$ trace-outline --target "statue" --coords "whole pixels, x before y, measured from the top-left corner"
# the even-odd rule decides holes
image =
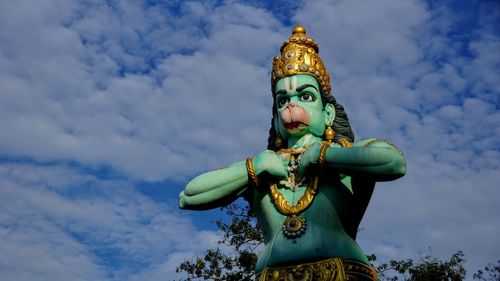
[[[404,175],[407,169],[403,154],[390,142],[377,139],[367,139],[355,142],[344,108],[332,97],[329,75],[320,57],[317,43],[309,37],[302,26],[295,26],[291,36],[281,47],[281,57],[274,57],[272,75],[273,117],[267,149],[255,156],[225,168],[203,174],[193,179],[180,194],[179,204],[182,209],[202,210],[223,206],[244,195],[254,210],[258,223],[262,230],[265,244],[256,265],[256,280],[378,280],[376,275],[365,254],[356,242],[356,235],[376,182],[394,180]]]

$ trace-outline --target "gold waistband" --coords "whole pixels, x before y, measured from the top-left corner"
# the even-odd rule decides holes
[[[361,262],[353,260],[343,260],[340,258],[333,258],[316,262],[282,267],[265,267],[262,272],[256,275],[256,281],[328,281],[377,281],[377,275],[373,267],[370,267]]]

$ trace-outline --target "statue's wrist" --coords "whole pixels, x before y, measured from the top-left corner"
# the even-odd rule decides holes
[[[253,162],[252,160],[253,167],[257,176],[258,176],[267,171],[268,171],[269,167],[270,155],[271,151],[267,150],[260,153],[253,157]]]
[[[324,143],[322,143],[319,154],[318,163],[320,171],[324,171],[326,168],[326,155],[327,151],[330,146],[330,143],[326,142]]]
[[[246,159],[246,166],[248,178],[249,183],[255,187],[258,187],[259,185],[259,181],[256,170],[254,164],[255,157],[251,157]]]

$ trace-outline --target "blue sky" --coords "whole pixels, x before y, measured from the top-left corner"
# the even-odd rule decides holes
[[[500,7],[495,1],[271,1],[142,1],[98,1],[47,0],[41,1],[3,1],[0,5],[0,238],[0,280],[162,280],[175,274],[175,268],[183,259],[203,254],[220,236],[210,221],[222,214],[218,211],[198,212],[179,211],[176,197],[190,178],[204,171],[226,166],[265,149],[271,114],[270,78],[271,60],[296,23],[303,24],[320,46],[320,54],[332,76],[333,94],[345,107],[358,140],[370,137],[389,139],[400,147],[408,160],[408,174],[398,181],[378,184],[357,240],[367,253],[374,253],[382,260],[414,257],[431,246],[434,256],[446,258],[459,249],[465,252],[470,281],[475,270],[500,258],[499,188],[500,97],[498,87],[500,68]]]

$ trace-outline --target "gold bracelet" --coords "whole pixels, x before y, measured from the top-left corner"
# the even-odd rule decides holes
[[[255,187],[258,187],[259,183],[257,175],[254,168],[253,161],[255,158],[256,157],[251,157],[246,159],[246,164],[247,172],[248,176],[252,183]]]
[[[328,142],[323,142],[325,143],[322,143],[319,155],[319,165],[320,171],[324,171],[326,162],[326,155],[327,149],[328,149],[330,145]]]
[[[344,148],[348,148],[352,147],[352,145],[350,141],[346,138],[342,138],[337,142]]]
[[[381,142],[385,143],[389,145],[395,149],[402,155],[403,155],[402,151],[395,145],[389,141],[381,139],[375,139],[370,141],[364,145],[362,146],[367,147],[371,145],[371,144]]]

